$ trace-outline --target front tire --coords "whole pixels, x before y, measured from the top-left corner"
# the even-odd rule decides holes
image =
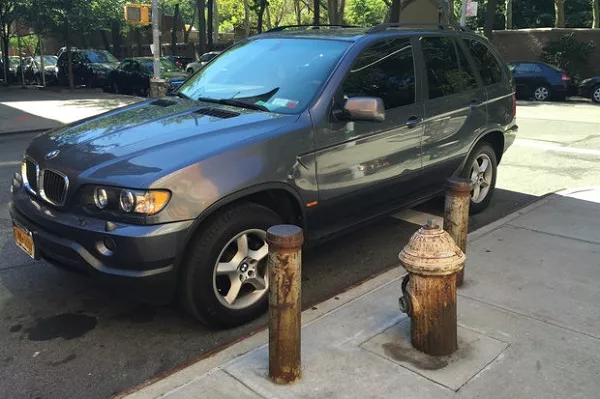
[[[487,208],[491,200],[495,188],[497,172],[497,159],[495,151],[489,144],[485,142],[478,145],[472,152],[467,160],[462,176],[471,180],[472,184],[470,208],[470,214],[476,214],[481,212]]]
[[[189,313],[209,327],[218,328],[234,327],[248,322],[262,315],[268,308],[268,285],[266,230],[272,226],[282,223],[282,218],[268,208],[252,203],[243,203],[226,209],[210,219],[202,230],[191,242],[187,250],[181,282],[180,300]]]

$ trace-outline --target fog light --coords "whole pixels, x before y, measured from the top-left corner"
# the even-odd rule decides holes
[[[116,250],[116,243],[110,238],[104,238],[104,244],[108,250],[115,252],[114,251]]]
[[[96,188],[94,191],[94,200],[95,204],[99,209],[103,209],[107,206],[108,202],[108,195],[106,190],[102,188]]]

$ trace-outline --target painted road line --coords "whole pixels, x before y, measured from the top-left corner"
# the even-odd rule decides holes
[[[594,149],[590,149],[571,147],[566,147],[558,145],[548,144],[548,143],[535,140],[527,139],[517,139],[514,144],[521,147],[526,147],[558,152],[578,154],[585,155],[600,156],[600,150]]]
[[[443,225],[443,217],[419,211],[412,209],[406,209],[392,215],[394,218],[405,221],[422,226],[427,224],[427,219],[434,219],[439,225]]]

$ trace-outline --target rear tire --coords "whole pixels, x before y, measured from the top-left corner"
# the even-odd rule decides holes
[[[268,287],[266,233],[267,229],[283,222],[281,217],[266,207],[252,203],[242,203],[223,210],[208,220],[206,225],[190,243],[186,251],[181,278],[180,301],[189,313],[209,327],[218,328],[234,327],[248,322],[262,315],[268,308]]]
[[[487,208],[493,195],[495,188],[497,173],[497,161],[496,152],[486,141],[477,145],[468,158],[461,176],[470,179],[473,185],[471,193],[470,214],[476,214],[481,212]]]
[[[551,92],[549,87],[545,85],[542,85],[535,87],[533,91],[533,96],[536,101],[548,101],[551,97]]]

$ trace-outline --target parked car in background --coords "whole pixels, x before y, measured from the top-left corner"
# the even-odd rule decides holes
[[[596,103],[600,103],[600,76],[594,77],[582,80],[579,86],[579,95],[583,97],[589,98]]]
[[[21,57],[20,63],[18,63],[16,74],[17,74],[17,81],[20,82],[24,79],[23,85],[28,83],[26,73],[30,66],[33,61],[33,57],[29,56],[24,56],[26,57]],[[16,60],[19,60],[18,56]]]
[[[26,82],[33,83],[37,85],[41,85],[43,81],[41,72],[42,68],[41,63],[41,56],[35,56],[28,65],[25,70],[25,78]],[[51,84],[56,82],[57,78],[57,63],[58,57],[49,55],[44,55],[43,59],[44,61],[44,67],[46,84]]]
[[[193,62],[193,58],[180,56],[170,55],[168,55],[163,57],[167,59],[173,63],[179,68],[182,70],[185,70],[185,68],[189,63]]]
[[[90,87],[104,87],[109,85],[109,77],[110,71],[117,67],[119,64],[118,60],[108,51],[91,49],[87,50],[78,50],[71,51],[72,55],[72,66],[75,85],[84,85]],[[68,85],[68,54],[65,50],[58,58],[57,65],[57,76],[59,84],[64,85]]]
[[[125,59],[119,66],[110,73],[109,79],[113,92],[117,93],[128,94],[132,93],[143,96],[147,96],[149,92],[150,79],[153,74],[153,57],[138,57]],[[161,78],[166,79],[170,85],[169,93],[176,89],[187,79],[188,75],[164,57],[160,59],[160,66]]]
[[[56,56],[59,57],[62,53],[66,52],[67,48],[66,46],[61,48],[60,48]],[[72,52],[73,51],[79,50],[75,47],[71,46],[70,48]]]
[[[474,213],[485,210],[494,194],[498,163],[516,138],[514,84],[507,67],[487,39],[475,33],[442,26],[419,28],[385,24],[369,28],[338,28],[307,31],[295,29],[260,34],[237,43],[187,80],[173,97],[143,101],[36,136],[25,151],[21,169],[12,180],[12,197],[9,208],[15,227],[15,240],[31,257],[81,272],[156,304],[178,298],[193,317],[215,327],[231,327],[257,318],[268,306],[267,231],[273,224],[290,223],[302,226],[307,241],[318,242],[403,207],[415,205],[443,193],[445,181],[452,175],[471,179],[470,210]]]
[[[544,101],[555,100],[564,101],[568,96],[577,95],[577,90],[576,81],[565,71],[555,66],[541,62],[514,62],[509,64],[509,68],[514,78],[518,97],[527,99],[532,98],[537,101]]]
[[[185,67],[186,72],[189,74],[193,74],[195,73],[201,69],[209,62],[221,53],[220,51],[212,51],[214,52],[209,52],[204,54],[195,62],[193,62],[189,64]]]

